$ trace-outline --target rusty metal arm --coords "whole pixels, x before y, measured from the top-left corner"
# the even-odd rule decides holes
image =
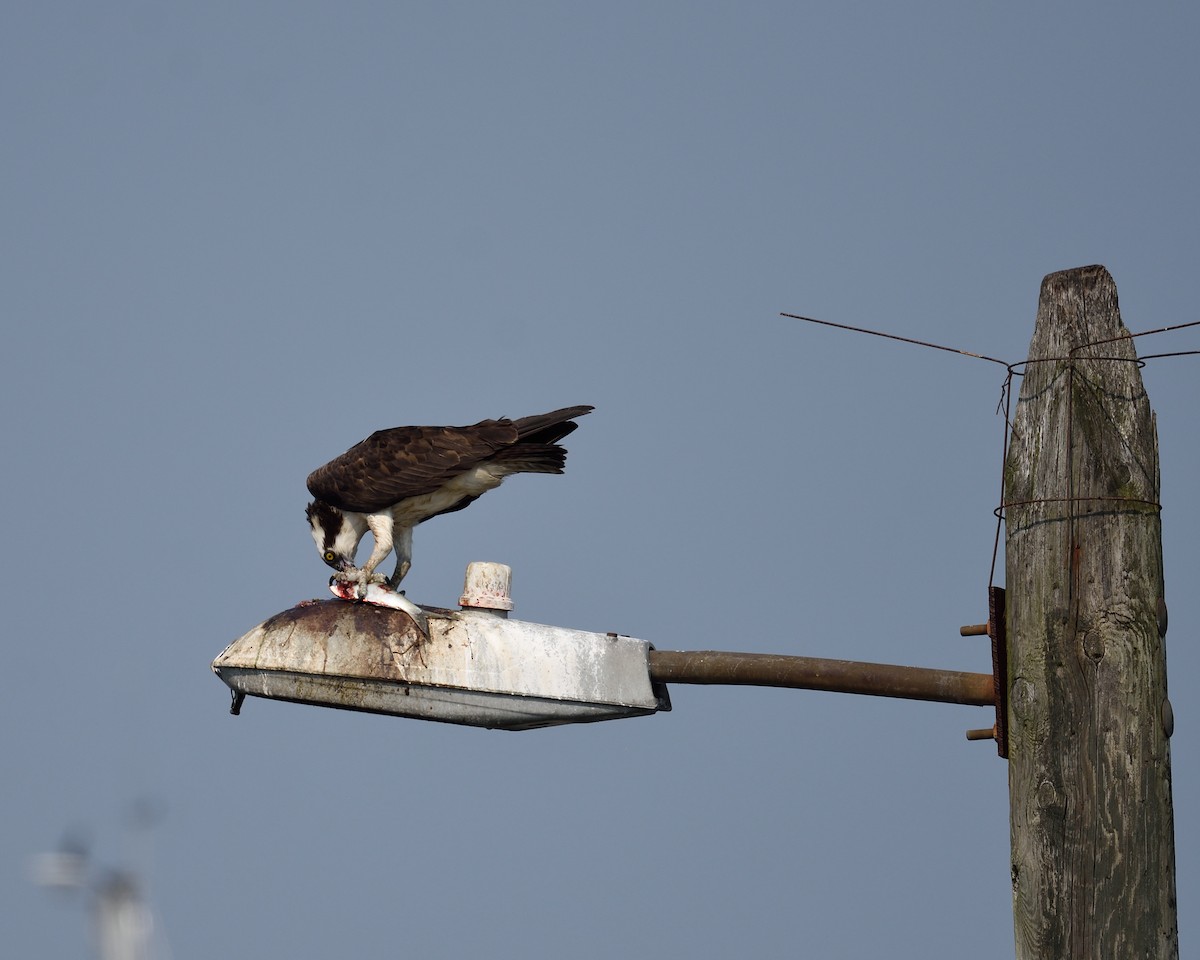
[[[753,685],[817,690],[984,706],[994,706],[995,689],[992,675],[905,666],[782,655],[715,651],[671,651],[651,650],[648,655],[651,680],[657,682],[676,683]]]

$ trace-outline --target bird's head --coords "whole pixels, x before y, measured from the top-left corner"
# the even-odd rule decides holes
[[[321,500],[314,500],[305,508],[312,536],[322,560],[336,571],[344,572],[355,568],[354,561],[359,543],[366,530],[366,525],[360,516],[347,513]]]

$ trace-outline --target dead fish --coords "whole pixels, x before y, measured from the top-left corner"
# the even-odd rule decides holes
[[[330,578],[329,587],[334,596],[347,601],[359,601],[400,610],[406,613],[424,629],[425,615],[419,606],[411,601],[401,592],[395,591],[384,582],[371,582],[364,585],[353,579],[348,580],[335,575]]]

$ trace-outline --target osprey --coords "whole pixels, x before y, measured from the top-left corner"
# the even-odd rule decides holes
[[[514,473],[563,473],[567,451],[556,443],[576,429],[575,419],[595,409],[584,404],[515,420],[485,420],[470,426],[410,426],[379,430],[309,475],[306,486],[315,499],[305,508],[312,536],[323,561],[344,576],[364,586],[371,582],[383,582],[384,578],[373,571],[395,549],[397,566],[387,584],[394,589],[411,568],[413,528],[431,517],[460,510]],[[369,529],[375,545],[365,565],[356,569],[354,561],[360,541]]]

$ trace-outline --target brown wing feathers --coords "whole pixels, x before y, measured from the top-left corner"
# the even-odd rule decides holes
[[[307,485],[312,495],[341,509],[367,513],[376,511],[410,497],[433,492],[453,477],[487,461],[504,461],[512,472],[562,472],[566,451],[554,444],[578,427],[571,419],[592,411],[591,406],[577,406],[516,420],[487,420],[465,427],[399,427],[378,431],[308,476]]]

